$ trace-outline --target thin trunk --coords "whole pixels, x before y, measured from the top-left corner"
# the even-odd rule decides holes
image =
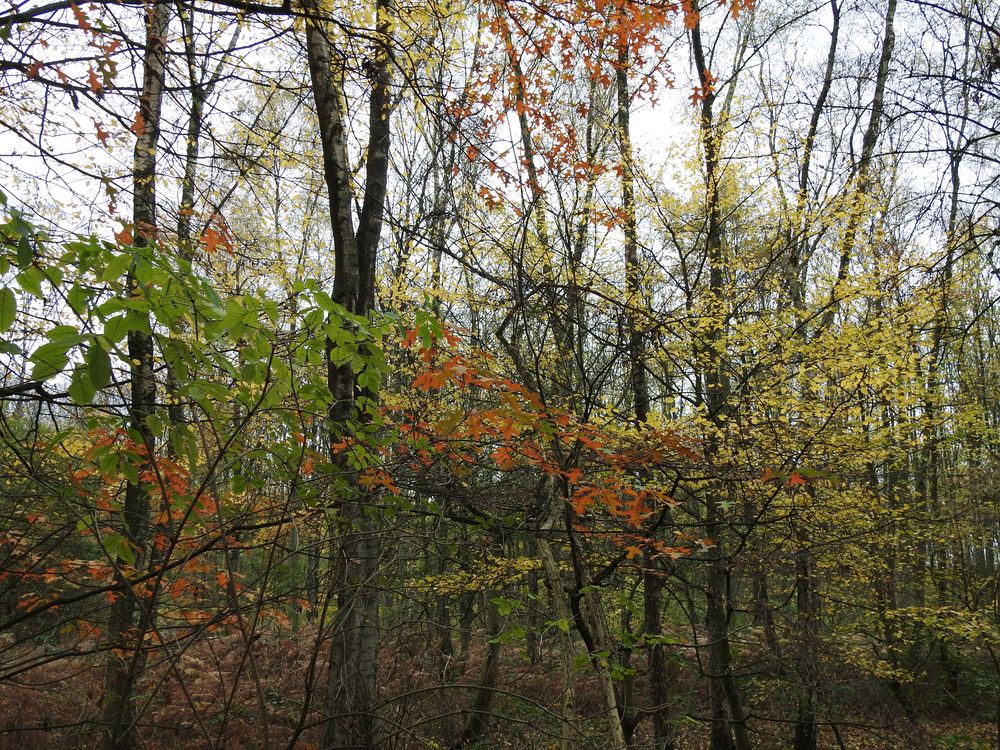
[[[839,292],[848,277],[857,233],[865,213],[865,204],[872,189],[871,166],[881,129],[881,122],[884,111],[886,86],[888,81],[890,64],[895,42],[894,23],[897,0],[888,0],[884,25],[884,32],[875,82],[875,88],[869,120],[863,139],[861,152],[853,177],[848,186],[850,203],[847,222],[841,244],[837,276],[831,290],[829,303],[820,324],[820,331],[831,328],[840,306]]]
[[[442,681],[446,680],[453,670],[454,649],[450,609],[447,596],[439,595],[434,605],[433,623],[434,627],[434,639],[437,645],[436,656]],[[447,527],[444,517],[445,506],[448,501],[444,498],[439,498],[442,505],[442,516],[435,520],[434,543],[431,555],[433,562],[433,575],[442,576],[447,572]]]
[[[803,529],[798,529],[796,536],[795,573],[798,638],[796,669],[799,690],[794,739],[794,750],[816,750],[818,739],[817,709],[818,705],[818,661],[817,650],[819,607],[809,534]],[[808,261],[806,257],[806,229],[809,225],[806,215],[811,162],[820,121],[832,84],[837,55],[840,23],[840,10],[836,0],[831,0],[832,28],[823,82],[812,112],[799,171],[794,222],[788,241],[788,264],[786,281],[789,301],[795,313],[793,336],[801,348],[806,342],[805,324],[808,319],[803,288]],[[802,362],[802,352],[800,347],[794,352],[791,370],[797,374]],[[804,397],[809,402],[811,388],[806,380]],[[831,318],[820,325],[830,325]]]
[[[531,605],[525,626],[526,653],[529,663],[533,666],[540,664],[542,660],[542,647],[540,629],[541,623],[538,604],[539,587],[538,573],[532,569],[527,575],[527,586]],[[529,537],[526,544],[526,555],[532,559],[538,559],[539,555],[537,542],[533,537]]]
[[[537,540],[537,546],[550,592],[554,612],[558,625],[558,635],[557,639],[560,656],[563,680],[560,710],[560,750],[572,750],[575,746],[574,718],[575,712],[574,671],[575,652],[571,630],[573,618],[568,602],[568,595],[563,584],[562,577],[552,547],[547,539],[541,538]],[[554,519],[550,518],[546,526],[551,527]]]
[[[724,361],[726,314],[721,183],[721,128],[715,118],[715,79],[708,68],[701,33],[700,19],[691,28],[692,49],[702,97],[700,130],[704,161],[708,223],[705,244],[709,275],[707,314],[708,318],[703,344],[699,346],[704,372],[705,403],[712,428],[704,448],[705,461],[711,466],[720,452],[720,442],[730,405],[729,384]],[[719,477],[707,491],[705,532],[715,545],[711,551],[707,581],[705,624],[708,638],[711,709],[713,717],[711,750],[750,750],[751,746],[739,687],[733,674],[729,629],[729,561],[726,552],[724,503],[727,499],[724,488],[725,478]],[[691,5],[696,16],[700,12],[696,2]]]
[[[808,203],[808,191],[812,159],[820,122],[832,85],[837,56],[840,22],[840,11],[837,0],[831,0],[832,19],[831,36],[822,86],[813,107],[809,125],[804,143],[802,160],[799,171],[795,210],[788,226],[788,254],[786,274],[789,298],[793,307],[800,310],[804,307],[803,280],[807,260],[805,256],[806,240],[806,229],[810,224],[805,215]],[[801,322],[796,320],[796,331],[800,328]]]
[[[142,123],[133,151],[133,225],[135,247],[144,247],[156,240],[156,153],[158,145],[166,60],[165,40],[169,17],[169,5],[161,0],[154,5],[147,17],[142,87],[137,121]],[[126,587],[124,592],[112,606],[108,630],[113,649],[109,650],[103,708],[106,750],[127,750],[138,745],[135,693],[136,680],[143,667],[143,635],[150,622],[154,603],[152,599],[140,599],[133,589]],[[151,334],[130,330],[127,339],[131,388],[129,410],[130,429],[140,438],[146,457],[146,466],[138,473],[143,476],[154,460],[155,438],[147,423],[156,406],[157,387],[154,375],[154,344]],[[125,492],[123,534],[136,554],[135,566],[151,562],[146,556],[149,528],[150,492],[146,482],[129,480]],[[142,295],[141,286],[130,269],[128,283],[131,294]],[[118,566],[126,563],[119,559]]]
[[[799,633],[798,673],[800,688],[794,743],[794,750],[816,750],[818,737],[817,712],[818,672],[817,656],[818,622],[818,598],[815,589],[812,555],[808,545],[801,539],[795,559],[796,597]]]
[[[626,297],[630,383],[634,418],[640,428],[646,424],[651,406],[646,367],[646,350],[642,327],[639,322],[643,292],[641,272],[638,255],[638,235],[634,187],[635,177],[630,125],[629,58],[627,45],[619,45],[616,73],[618,139],[621,162],[621,189],[624,220]],[[667,716],[668,680],[665,654],[661,638],[663,632],[661,620],[663,578],[655,569],[655,562],[647,552],[644,559],[643,588],[643,630],[646,641],[651,706],[648,710],[652,717],[654,750],[673,750],[673,737]]]
[[[460,750],[478,742],[484,737],[489,726],[490,714],[496,693],[498,681],[501,646],[498,637],[502,631],[502,620],[498,607],[493,601],[492,593],[487,591],[482,594],[483,611],[486,619],[486,634],[488,638],[487,649],[482,676],[477,687],[475,696],[468,711],[468,721],[459,738],[452,746],[454,750]]]

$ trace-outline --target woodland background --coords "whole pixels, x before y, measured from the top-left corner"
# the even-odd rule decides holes
[[[708,748],[712,749],[1000,748],[1000,362],[998,180],[1000,6],[993,0],[738,0],[718,3],[615,0],[358,0],[127,0],[11,2],[0,8],[0,155],[5,173],[0,247],[0,748]]]

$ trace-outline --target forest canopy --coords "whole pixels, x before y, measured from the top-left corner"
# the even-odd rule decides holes
[[[180,748],[744,750],[846,748],[1000,748],[1000,53],[1000,6],[993,0],[594,0],[282,0],[10,1],[0,13],[0,595],[0,748]]]

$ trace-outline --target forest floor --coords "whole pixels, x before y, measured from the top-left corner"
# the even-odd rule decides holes
[[[152,660],[140,685],[141,729],[144,750],[175,747],[182,750],[284,748],[296,736],[295,749],[310,750],[318,746],[320,717],[315,710],[302,711],[316,634],[307,627],[294,636],[262,637],[252,645],[250,660],[235,636],[206,639],[177,655],[173,662]],[[99,653],[43,663],[0,685],[0,750],[82,750],[95,747],[104,667]],[[857,682],[853,691],[842,685],[823,709],[837,717],[836,731],[827,723],[820,733],[820,750],[995,750],[998,741],[994,722],[933,704],[912,706],[909,716],[870,683]],[[417,651],[420,639],[411,639],[408,646],[383,650],[382,681],[387,699],[383,713],[385,726],[395,730],[386,750],[443,750],[460,735],[483,665],[483,650],[473,647],[460,675],[452,666],[447,687],[442,685],[439,656]],[[553,735],[562,688],[555,656],[532,666],[514,646],[505,646],[490,729],[474,750],[549,750],[558,746]],[[751,726],[755,750],[788,750],[794,729],[786,686],[760,675],[746,681],[754,717]],[[691,665],[680,664],[670,694],[678,700],[670,708],[678,731],[677,750],[706,750],[708,724],[697,721],[707,713],[705,690]],[[601,692],[585,666],[574,686],[575,713],[579,718],[576,748],[604,750]],[[316,660],[310,702],[314,710],[325,680],[322,657]],[[650,722],[639,723],[636,748],[647,746]],[[642,705],[644,685],[636,681],[636,703]],[[15,655],[9,650],[0,657],[7,668]]]

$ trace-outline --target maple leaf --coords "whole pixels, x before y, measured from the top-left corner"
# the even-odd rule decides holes
[[[786,484],[787,487],[792,488],[799,486],[804,486],[808,483],[806,478],[799,474],[800,473],[793,472],[789,478]]]
[[[206,253],[213,254],[221,247],[231,254],[233,252],[231,243],[222,231],[210,225],[205,231],[202,237],[205,247]]]

